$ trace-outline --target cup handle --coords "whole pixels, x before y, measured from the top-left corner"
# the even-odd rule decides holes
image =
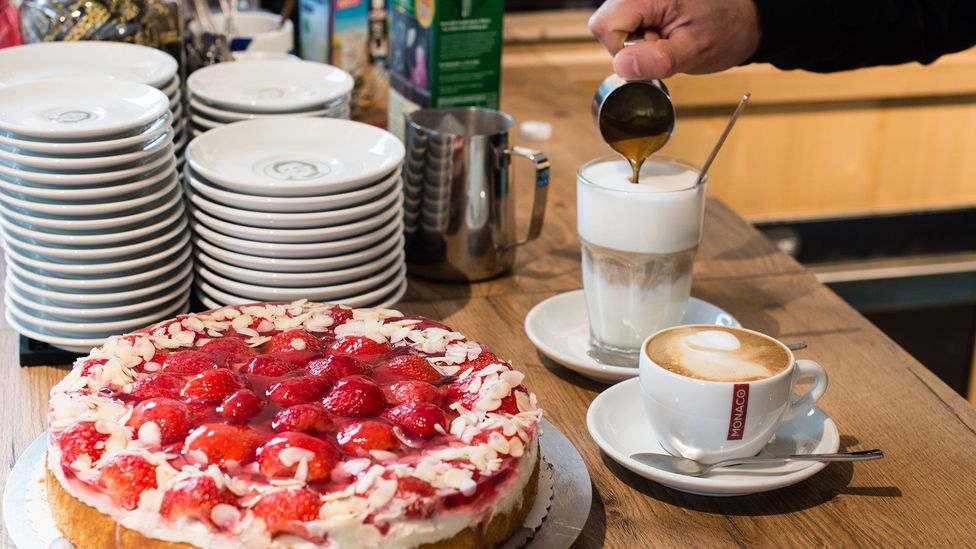
[[[807,413],[823,395],[827,387],[828,379],[825,369],[819,364],[811,360],[803,359],[796,359],[796,365],[799,371],[796,381],[812,376],[814,379],[809,389],[803,395],[791,395],[789,407],[782,421],[789,421],[796,417]]]
[[[533,162],[535,169],[535,188],[530,223],[526,237],[515,242],[508,247],[520,246],[535,239],[540,235],[543,225],[550,174],[550,164],[547,156],[541,151],[524,147],[516,146],[504,151],[506,155],[521,157]]]

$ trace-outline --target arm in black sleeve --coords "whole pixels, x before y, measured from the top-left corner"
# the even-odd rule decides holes
[[[830,72],[877,65],[889,65],[915,61],[928,64],[944,54],[960,51],[976,44],[976,0],[755,0],[763,34],[760,45],[750,62],[769,62],[780,69],[802,69],[818,72]]]

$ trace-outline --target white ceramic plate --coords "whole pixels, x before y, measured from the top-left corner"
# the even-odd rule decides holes
[[[248,284],[279,287],[284,288],[300,288],[341,284],[373,275],[394,261],[403,262],[403,249],[394,249],[378,258],[363,264],[340,270],[304,273],[288,273],[249,269],[226,264],[203,253],[198,251],[195,255],[196,260],[210,271],[233,280]]]
[[[399,300],[406,291],[407,281],[404,269],[402,274],[378,287],[363,294],[333,299],[331,302],[352,307],[375,307],[393,303]],[[229,305],[239,305],[253,303],[255,299],[241,297],[221,290],[214,287],[205,280],[197,279],[194,284],[206,295],[210,297],[212,301]]]
[[[153,310],[163,307],[175,302],[184,303],[189,297],[192,278],[187,277],[176,287],[152,298],[141,300],[136,303],[103,307],[93,307],[86,304],[79,307],[70,307],[21,293],[8,278],[5,282],[4,288],[7,295],[28,313],[36,316],[40,314],[49,315],[63,321],[76,322],[93,321],[97,322],[118,321],[141,316],[147,314]]]
[[[192,114],[207,118],[215,122],[228,123],[240,121],[268,118],[291,116],[316,117],[325,117],[338,112],[345,102],[337,104],[333,103],[333,106],[321,109],[281,114],[268,114],[244,113],[222,109],[209,105],[191,96],[189,103],[190,111]]]
[[[0,201],[9,206],[38,214],[60,217],[76,217],[117,216],[122,213],[129,213],[134,209],[154,202],[173,193],[179,193],[179,183],[175,172],[170,168],[168,177],[160,183],[154,185],[153,192],[124,200],[108,202],[72,203],[39,202],[19,199],[0,192]],[[172,158],[169,162],[176,163]]]
[[[49,273],[80,277],[90,276],[94,278],[111,274],[121,276],[134,273],[151,266],[159,265],[161,261],[177,254],[182,251],[189,242],[189,232],[184,232],[172,241],[172,245],[166,246],[158,252],[137,258],[97,263],[60,263],[32,258],[19,252],[7,243],[3,242],[6,254],[11,258],[27,268]]]
[[[176,60],[170,55],[154,48],[118,42],[98,41],[66,41],[31,44],[0,50],[0,86],[52,78],[101,76],[137,82],[159,88],[171,83],[176,77],[178,66]]]
[[[8,265],[7,276],[22,293],[34,295],[40,298],[74,307],[91,305],[96,306],[117,305],[131,303],[135,300],[141,301],[145,298],[168,289],[183,280],[192,278],[192,262],[184,259],[182,263],[167,263],[165,268],[152,269],[146,272],[161,273],[149,278],[143,277],[139,274],[109,279],[61,279],[39,275],[24,270],[15,264]],[[137,283],[116,283],[116,281],[126,281],[137,277],[145,279]],[[71,283],[73,287],[62,286],[61,282]]]
[[[143,315],[120,321],[102,322],[77,322],[56,320],[32,315],[27,312],[8,295],[4,299],[5,307],[24,325],[49,330],[53,333],[60,333],[70,337],[104,337],[145,327],[159,320],[166,319],[176,315],[179,310],[185,308],[186,302],[177,302]]]
[[[91,78],[74,78],[62,80],[45,80],[22,83],[0,88],[0,131],[7,132],[13,137],[28,137],[58,140],[96,139],[133,133],[141,133],[140,129],[152,123],[168,111],[169,101],[165,94],[150,86],[127,81]]]
[[[609,457],[634,473],[673,489],[700,495],[715,496],[734,496],[774,490],[795,484],[812,476],[828,465],[821,462],[797,462],[773,465],[744,465],[718,469],[704,477],[694,477],[663,471],[631,459],[630,455],[641,452],[667,454],[660,444],[651,434],[651,428],[641,399],[639,379],[631,379],[606,389],[591,402],[587,415],[587,427],[592,438]],[[833,453],[838,451],[840,439],[836,424],[821,410],[815,407],[810,413],[784,423],[778,428],[771,442],[760,452],[758,456],[820,453]]]
[[[45,330],[35,328],[31,328],[26,324],[21,322],[12,313],[11,308],[6,308],[4,315],[5,321],[9,325],[18,333],[34,340],[44,342],[63,350],[74,353],[85,355],[89,353],[92,348],[100,346],[104,343],[105,338],[74,338],[51,334]]]
[[[383,216],[384,210],[399,209],[393,207],[400,199],[400,189],[394,189],[385,196],[364,204],[344,209],[304,213],[288,213],[258,212],[251,210],[243,210],[229,207],[213,202],[190,190],[186,193],[189,201],[201,211],[221,220],[253,228],[282,229],[290,230],[299,229],[310,229],[362,223],[367,220]]]
[[[367,277],[350,282],[322,286],[287,288],[243,283],[213,273],[200,264],[195,269],[195,274],[216,287],[238,295],[259,300],[276,301],[287,301],[306,298],[312,300],[328,300],[343,296],[353,295],[366,291],[379,285],[405,269],[402,257],[398,256],[395,260],[378,272]]]
[[[145,162],[139,165],[111,171],[107,171],[83,173],[52,173],[37,171],[30,171],[9,167],[0,163],[0,176],[6,176],[14,179],[13,183],[21,183],[29,185],[68,186],[68,187],[105,185],[117,182],[129,182],[138,178],[143,178],[159,169],[175,169],[175,158],[172,144],[167,144],[164,148],[147,158]]]
[[[226,206],[254,212],[283,213],[307,213],[316,214],[320,212],[337,210],[365,204],[400,184],[400,170],[398,169],[381,180],[361,189],[337,194],[299,197],[261,196],[222,189],[200,178],[188,166],[185,170],[185,180],[191,188],[212,201]]]
[[[14,195],[21,195],[27,198],[42,201],[51,201],[63,203],[97,201],[118,197],[123,197],[147,190],[173,175],[173,171],[160,170],[145,178],[127,183],[86,188],[60,188],[29,186],[10,183],[0,179],[0,189]]]
[[[348,254],[366,248],[386,239],[389,235],[402,230],[402,222],[390,223],[388,227],[355,237],[327,242],[298,244],[261,242],[231,237],[212,230],[197,222],[191,220],[191,226],[197,234],[211,243],[224,248],[251,255],[280,258],[300,259],[317,258]]]
[[[154,122],[142,133],[124,137],[99,141],[57,142],[42,140],[21,139],[0,135],[0,145],[37,155],[84,156],[115,154],[129,150],[135,147],[140,147],[164,134],[174,121],[171,114],[167,112],[158,120]]]
[[[0,211],[23,224],[34,225],[53,232],[60,230],[80,233],[114,231],[120,230],[164,214],[178,205],[183,200],[180,192],[172,192],[156,202],[135,209],[135,212],[115,217],[96,217],[92,219],[83,219],[60,217],[43,217],[26,214],[8,207],[4,202],[0,201]]]
[[[234,123],[207,132],[191,142],[186,151],[186,158],[193,171],[208,180],[228,190],[262,195],[301,196],[338,193],[361,188],[394,171],[401,164],[404,154],[403,144],[390,133],[366,124],[344,120],[315,118],[282,118],[271,120],[257,120]]]
[[[65,234],[44,232],[36,229],[28,229],[11,222],[4,216],[0,214],[0,225],[6,231],[16,235],[27,241],[38,242],[58,247],[72,247],[107,246],[151,236],[170,226],[184,215],[184,207],[180,205],[171,211],[164,218],[141,227],[136,227],[113,233],[89,234]]]
[[[149,143],[139,150],[116,155],[66,158],[46,156],[36,156],[21,154],[0,150],[0,160],[11,163],[13,167],[44,171],[73,171],[104,170],[109,171],[127,166],[147,159],[172,142],[172,130]]]
[[[83,263],[88,262],[99,262],[103,261],[155,253],[159,247],[185,231],[187,224],[185,217],[181,217],[177,223],[158,236],[138,242],[129,244],[95,248],[65,248],[48,246],[27,242],[19,236],[15,236],[4,229],[0,232],[9,245],[32,254],[39,258]]]
[[[180,99],[182,95],[180,88],[180,80],[178,76],[174,76],[170,81],[161,86],[154,86],[156,87],[171,99]]]
[[[216,64],[201,68],[190,75],[187,81],[187,88],[191,94],[208,103],[225,110],[259,113],[276,113],[291,112],[318,108],[350,93],[355,82],[348,73],[330,65],[305,61],[296,62],[288,59],[271,59]]]
[[[345,224],[305,229],[289,229],[253,227],[227,222],[207,214],[197,208],[191,206],[191,214],[195,219],[209,228],[230,236],[251,240],[274,243],[312,243],[329,242],[366,234],[402,218],[401,197],[399,193],[392,193],[390,197],[392,204],[384,201],[384,210],[370,217]]]
[[[350,268],[373,260],[395,249],[403,247],[403,237],[401,233],[395,232],[381,242],[347,254],[327,257],[302,259],[295,259],[273,258],[236,253],[214,245],[199,237],[194,237],[193,241],[195,246],[210,256],[228,265],[254,270],[271,270],[284,273],[303,273],[329,271]]]
[[[213,129],[221,127],[227,125],[228,123],[209,119],[203,116],[196,114],[191,114],[190,121],[200,127],[206,129]]]
[[[605,383],[613,383],[638,376],[637,366],[612,365],[599,362],[590,355],[590,332],[583,289],[558,294],[535,305],[526,316],[524,326],[527,336],[540,352],[554,361],[586,377]],[[739,327],[738,321],[727,312],[705,301],[691,297],[681,324],[715,324]]]

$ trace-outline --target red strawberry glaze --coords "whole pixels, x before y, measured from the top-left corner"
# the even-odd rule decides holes
[[[325,520],[356,498],[367,498],[370,509],[358,527],[390,531],[391,512],[413,520],[490,505],[504,493],[500,486],[513,482],[523,457],[534,451],[539,411],[521,383],[523,376],[491,353],[440,323],[391,311],[346,308],[301,302],[234,307],[177,318],[112,341],[79,362],[75,369],[52,393],[51,423],[61,465],[73,488],[108,493],[124,510],[151,504],[162,520],[198,521],[209,532],[232,532],[250,516],[265,522],[269,532],[287,532],[320,542],[329,530],[306,528],[304,521]],[[70,422],[78,398],[105,399],[82,421]],[[169,468],[156,487],[156,468]],[[139,499],[147,489],[160,495]]]

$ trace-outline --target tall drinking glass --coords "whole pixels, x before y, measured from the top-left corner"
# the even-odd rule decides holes
[[[678,159],[654,155],[645,162],[637,184],[630,183],[631,167],[627,161],[619,157],[605,157],[592,160],[581,167],[577,177],[578,232],[582,248],[582,274],[594,357],[605,362],[636,365],[642,340],[661,329],[676,325],[681,321],[689,298],[694,258],[701,238],[704,214],[706,183],[696,184],[700,168]]]

